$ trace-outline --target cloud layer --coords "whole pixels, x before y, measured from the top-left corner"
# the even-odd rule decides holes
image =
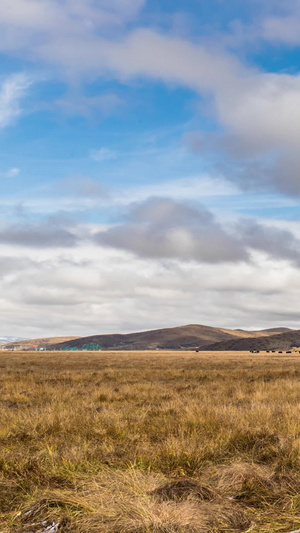
[[[21,335],[32,337],[40,336],[43,331],[50,335],[65,334],[84,335],[97,333],[122,332],[171,326],[187,323],[198,323],[236,327],[256,328],[278,324],[297,327],[299,320],[298,302],[300,294],[300,284],[299,271],[293,268],[279,268],[272,262],[260,259],[254,264],[223,264],[221,270],[219,265],[203,264],[200,269],[196,262],[173,265],[168,261],[150,261],[146,259],[138,259],[125,253],[91,246],[81,246],[67,254],[54,251],[31,253],[31,260],[21,254],[17,257],[11,253],[5,253],[0,263],[2,276],[0,307],[0,317],[8,332],[19,330]]]

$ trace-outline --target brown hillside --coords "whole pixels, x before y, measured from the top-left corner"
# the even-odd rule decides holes
[[[233,330],[222,328],[220,328],[221,331],[230,333],[230,334],[236,336],[234,337],[247,338],[264,337],[266,336],[278,334],[292,331],[290,328],[280,327],[276,328],[272,328],[263,330],[253,331],[242,330],[240,329]]]
[[[264,330],[261,330],[260,333],[264,334],[268,333],[269,334],[275,334],[286,333],[294,331],[290,328],[282,327],[278,327],[276,328],[272,328]]]
[[[262,351],[269,350],[282,350],[284,351],[289,350],[293,347],[300,347],[300,330],[297,330],[275,335],[271,335],[255,338],[231,339],[227,341],[222,341],[200,348],[211,351],[243,351],[258,350]]]

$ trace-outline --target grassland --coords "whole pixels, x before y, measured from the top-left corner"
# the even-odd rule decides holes
[[[181,352],[27,353],[5,352],[0,355],[0,533],[16,532],[23,533],[42,531],[52,522],[60,523],[60,531],[74,533],[148,533],[285,532],[300,528],[300,355],[249,354],[237,353],[202,353]]]

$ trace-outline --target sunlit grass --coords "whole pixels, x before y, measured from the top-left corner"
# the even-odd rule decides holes
[[[153,352],[59,353],[12,353],[0,354],[0,532],[21,531],[37,531],[32,524],[47,520],[61,522],[61,531],[133,533],[162,532],[181,532],[288,531],[300,527],[300,355],[277,356],[230,353]]]

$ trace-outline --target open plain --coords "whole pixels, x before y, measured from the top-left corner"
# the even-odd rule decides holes
[[[88,533],[147,533],[286,532],[298,529],[300,525],[300,354],[252,354],[240,352],[153,352],[34,352],[2,352],[0,358],[0,533],[54,531]]]

